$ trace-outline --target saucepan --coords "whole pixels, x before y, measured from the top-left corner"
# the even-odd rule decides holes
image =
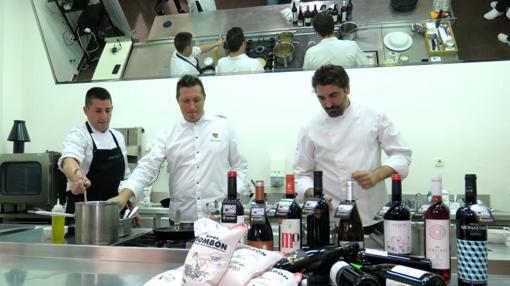
[[[357,35],[357,31],[364,30],[367,28],[361,28],[354,22],[345,22],[341,24],[340,23],[338,34],[341,39],[346,40],[353,40],[355,39]]]
[[[279,33],[276,37],[276,39],[278,43],[284,43],[282,42],[290,43],[292,44],[294,39],[294,35],[292,32],[284,31],[286,32]]]
[[[275,57],[276,62],[280,64],[282,64],[287,68],[288,63],[292,62],[294,58],[294,51],[295,49],[293,44],[291,43],[285,42],[281,42],[276,44],[273,50],[273,53]]]

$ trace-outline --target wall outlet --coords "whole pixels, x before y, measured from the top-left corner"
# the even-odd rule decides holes
[[[439,168],[444,167],[444,159],[442,158],[436,158],[434,162],[435,163],[435,167]]]

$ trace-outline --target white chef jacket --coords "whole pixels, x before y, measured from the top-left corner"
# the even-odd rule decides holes
[[[303,68],[306,69],[317,69],[321,66],[328,64],[339,65],[345,68],[366,65],[368,64],[368,59],[363,52],[354,41],[340,40],[335,37],[329,37],[323,39],[316,45],[309,48],[305,54]]]
[[[411,159],[412,151],[408,148],[393,124],[384,113],[357,105],[351,101],[350,106],[345,110],[343,115],[336,118],[330,118],[324,110],[301,130],[298,140],[296,160],[294,166],[296,177],[296,192],[302,198],[306,189],[313,187],[313,170],[323,170],[323,187],[324,193],[333,196],[333,206],[335,209],[339,202],[346,199],[346,180],[351,178],[353,172],[359,170],[371,171],[381,166],[381,149],[389,156],[383,165],[391,167],[404,178],[407,176]],[[373,218],[378,211],[388,200],[384,180],[369,189],[364,189],[355,183],[355,195],[363,224],[369,225],[374,223]]]
[[[83,123],[71,129],[64,140],[62,154],[58,161],[59,170],[62,170],[62,164],[64,159],[68,157],[76,159],[79,163],[81,168],[85,175],[88,173],[93,157],[93,142],[85,124]],[[113,133],[123,154],[125,165],[124,180],[130,175],[127,159],[127,153],[125,140],[122,134],[116,130],[112,129],[109,129],[104,133],[97,130],[89,122],[92,132],[92,136],[96,145],[97,149],[108,150],[114,149],[117,147],[110,131]],[[66,188],[67,191],[71,190],[71,182],[68,180]]]
[[[250,58],[244,53],[240,55],[233,57],[229,56],[219,59],[218,63],[216,67],[216,74],[225,73],[230,73],[251,72],[263,72],[264,69],[261,63],[258,59]]]
[[[175,213],[179,209],[181,213],[181,222],[193,222],[199,218],[209,216],[216,200],[220,206],[227,193],[227,174],[230,169],[237,171],[237,183],[238,191],[243,190],[247,167],[247,162],[239,151],[236,132],[228,120],[223,117],[206,114],[196,123],[189,122],[182,118],[177,122],[157,135],[154,141],[151,151],[139,161],[137,166],[128,180],[121,182],[121,188],[130,188],[138,199],[143,192],[143,187],[150,183],[156,176],[164,159],[168,162],[170,196],[171,200],[169,214],[171,219],[175,221]]]
[[[176,51],[175,50],[171,58],[170,65],[170,72],[171,76],[195,75],[199,75],[200,73],[195,67],[198,62],[196,57],[200,55],[202,52],[200,47],[192,47],[192,54],[188,57],[184,56]],[[189,61],[189,63],[178,57],[177,54]],[[192,63],[193,65],[189,64]]]

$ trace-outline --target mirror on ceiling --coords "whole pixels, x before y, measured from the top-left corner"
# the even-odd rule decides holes
[[[360,49],[362,60],[345,62],[352,67],[408,65],[480,60],[508,59],[510,55],[510,46],[498,40],[498,33],[508,32],[505,26],[509,20],[504,15],[494,20],[486,20],[482,14],[493,9],[484,3],[461,4],[468,0],[428,0],[414,1],[373,0],[297,1],[296,9],[297,19],[293,19],[291,0],[249,0],[243,1],[212,0],[31,0],[56,82],[76,82],[171,77],[178,65],[172,66],[171,59],[175,52],[174,39],[178,32],[192,33],[194,46],[207,47],[201,55],[181,53],[183,66],[190,65],[188,69],[197,62],[204,75],[218,74],[222,69],[215,69],[219,59],[230,53],[222,46],[212,47],[207,45],[226,37],[228,30],[234,27],[242,27],[246,42],[236,52],[230,51],[231,59],[237,58],[243,53],[256,60],[260,72],[286,72],[314,68],[312,63],[324,61],[327,53],[337,53],[334,57],[353,57],[352,49]],[[354,41],[354,48],[327,49],[326,53],[320,52],[326,47],[313,27],[306,24],[314,14],[323,11],[337,20],[333,36],[329,40],[336,38]],[[243,62],[242,68],[223,69],[226,73],[246,70]],[[316,55],[309,55],[305,64],[305,54],[312,46]],[[439,20],[431,19],[439,14],[444,17]],[[437,9],[440,13],[430,13]]]

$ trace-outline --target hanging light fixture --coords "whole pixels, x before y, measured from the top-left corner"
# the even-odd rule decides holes
[[[8,141],[12,141],[13,143],[13,153],[24,153],[24,143],[26,142],[30,142],[30,138],[24,120],[14,120],[14,123],[8,137]]]

